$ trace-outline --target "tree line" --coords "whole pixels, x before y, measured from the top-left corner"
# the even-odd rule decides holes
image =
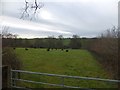
[[[69,49],[67,48],[76,49],[80,49],[81,47],[81,38],[77,35],[73,35],[73,37],[71,38],[65,38],[61,35],[59,35],[58,38],[53,37],[55,36],[50,36],[47,38],[40,38],[28,39],[18,38],[10,37],[6,37],[4,36],[2,40],[3,40],[3,46],[13,47],[17,47],[32,48],[44,48],[59,49]]]

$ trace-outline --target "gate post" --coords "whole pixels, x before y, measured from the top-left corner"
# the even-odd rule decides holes
[[[10,88],[10,78],[11,80],[10,70],[9,66],[2,66],[2,86],[3,90],[5,88]]]
[[[2,66],[0,66],[0,90],[2,89]]]

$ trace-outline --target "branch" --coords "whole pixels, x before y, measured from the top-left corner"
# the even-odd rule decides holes
[[[25,7],[23,12],[20,18],[20,19],[23,19],[27,17],[29,18],[31,16],[30,20],[32,20],[32,18],[33,16],[35,17],[36,14],[38,9],[41,9],[45,5],[43,3],[40,3],[38,4],[37,0],[34,0],[34,4],[32,4],[32,6],[29,5],[30,2],[27,1],[25,0]],[[33,13],[30,13],[30,11],[28,11],[29,9],[33,9]],[[34,15],[32,16],[32,15]],[[31,11],[32,11],[32,10]]]

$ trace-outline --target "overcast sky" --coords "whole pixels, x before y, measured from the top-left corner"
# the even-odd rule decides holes
[[[120,0],[68,0],[49,0],[49,3],[48,0],[38,0],[38,2],[41,1],[44,3],[44,7],[39,10],[38,8],[37,12],[35,18],[34,18],[32,14],[32,11],[29,11],[30,17],[33,17],[33,19],[32,21],[31,21],[26,18],[25,19],[25,20],[20,19],[21,16],[23,11],[24,5],[24,0],[4,0],[0,3],[0,7],[2,4],[2,14],[0,17],[0,23],[5,26],[9,26],[9,27],[8,31],[12,33],[17,34],[21,37],[28,38],[45,37],[53,35],[55,36],[62,35],[65,37],[70,37],[74,34],[76,34],[82,37],[94,37],[99,35],[105,31],[107,29],[112,27],[113,26],[117,26],[118,20],[118,1]],[[31,2],[32,2],[32,0],[26,0]],[[33,3],[30,3],[30,4],[31,5]],[[1,22],[2,20],[2,24]]]

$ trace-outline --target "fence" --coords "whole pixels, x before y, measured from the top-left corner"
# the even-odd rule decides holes
[[[9,88],[10,86],[10,78],[9,80],[10,76],[10,68],[7,66],[2,66],[2,88]]]
[[[14,88],[25,88],[23,87],[16,86],[16,81],[26,82],[31,83],[37,84],[41,84],[53,86],[59,86],[63,88],[82,88],[80,87],[68,86],[64,84],[64,79],[67,78],[79,79],[86,80],[91,80],[100,81],[114,83],[120,83],[120,80],[116,80],[106,79],[96,78],[86,77],[72,76],[63,75],[53,74],[44,73],[36,72],[25,71],[19,70],[11,70],[11,77],[12,75],[11,80],[11,86]],[[15,76],[18,72],[19,74],[22,73],[27,74],[42,75],[46,76],[57,77],[61,78],[61,84],[53,84],[44,82],[40,82],[29,80],[28,80],[17,78]]]

